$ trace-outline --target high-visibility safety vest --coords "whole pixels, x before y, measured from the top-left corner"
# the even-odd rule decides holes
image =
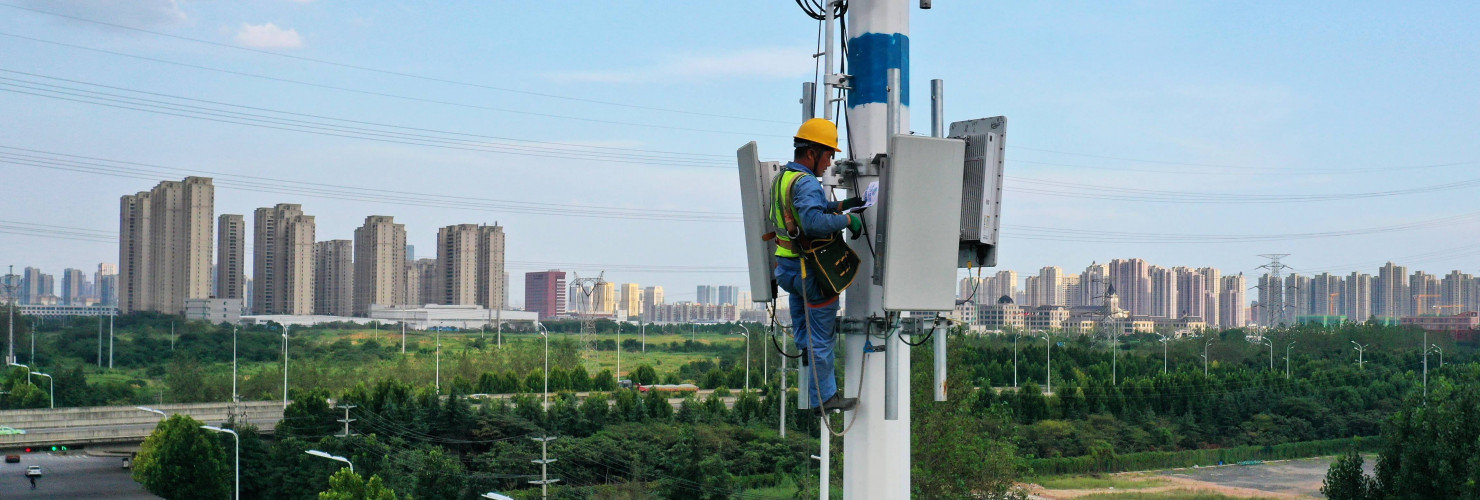
[[[782,171],[775,179],[772,187],[771,214],[771,220],[776,229],[777,248],[775,252],[776,257],[797,258],[801,255],[794,246],[793,239],[803,235],[800,220],[797,214],[792,200],[793,188],[798,180],[812,176],[793,170],[788,169]]]

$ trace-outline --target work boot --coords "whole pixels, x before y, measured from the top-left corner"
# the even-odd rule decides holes
[[[848,398],[842,397],[841,393],[835,393],[834,395],[822,403],[818,408],[819,413],[825,413],[835,411],[847,411],[852,410],[858,403],[858,398]]]

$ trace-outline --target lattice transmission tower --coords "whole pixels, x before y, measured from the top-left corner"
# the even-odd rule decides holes
[[[583,352],[583,357],[588,364],[594,360],[597,349],[596,327],[597,311],[598,305],[594,303],[593,295],[596,289],[604,285],[604,270],[593,278],[589,277],[585,278],[580,277],[578,273],[574,273],[570,284],[578,288],[584,296],[584,302],[585,308],[580,312],[581,328],[581,340]],[[588,371],[595,367],[587,366]]]

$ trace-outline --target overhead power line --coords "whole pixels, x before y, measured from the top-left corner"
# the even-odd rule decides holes
[[[523,90],[444,78],[434,77],[378,68],[246,47],[172,34],[109,22],[5,3],[0,3],[0,7],[4,7],[21,10],[94,24],[219,47],[342,68],[482,89],[501,92],[633,109],[717,118],[731,119],[758,122],[792,124],[791,121],[774,120],[691,111],[577,97]]]
[[[417,102],[515,114],[607,124],[682,131],[749,136],[766,135],[740,131],[730,131],[612,120],[510,109],[477,104],[450,101],[337,86],[212,67],[126,53],[2,32],[0,36],[6,36],[41,43],[182,67],[310,87]],[[696,156],[725,156],[690,153]]]
[[[1480,219],[1480,211],[1400,224],[1333,231],[1267,234],[1187,234],[1131,232],[1059,228],[1003,224],[1002,228],[1011,229],[1010,236],[1024,239],[1048,241],[1082,241],[1102,243],[1148,243],[1187,244],[1284,241],[1331,238],[1452,226],[1464,222],[1470,222]]]
[[[1104,160],[1122,161],[1136,163],[1232,170],[1248,173],[1261,173],[1273,175],[1286,175],[1296,173],[1323,174],[1337,174],[1379,172],[1399,170],[1415,170],[1457,166],[1472,165],[1480,162],[1472,161],[1451,162],[1417,165],[1346,168],[1270,167],[1160,160],[1142,159],[1084,153],[1070,152],[1023,146],[1012,146],[1013,150],[1024,150]],[[1081,165],[1068,165],[1049,163],[1023,161],[1027,163],[1083,168],[1106,168]],[[1190,173],[1185,171],[1167,170],[1147,170],[1147,172],[1168,173]],[[1195,173],[1210,173],[1208,172],[1191,172]]]
[[[1455,190],[1467,187],[1480,186],[1480,178],[1434,185],[1380,191],[1347,193],[1313,194],[1256,194],[1172,191],[1115,187],[1007,176],[1007,180],[1013,183],[1027,184],[1031,187],[1010,187],[1008,191],[1083,199],[1092,199],[1160,203],[1199,204],[1301,203],[1349,200],[1431,193],[1441,191]],[[1037,188],[1030,186],[1044,186],[1065,188],[1061,190]]]
[[[394,143],[515,155],[665,166],[692,166],[710,168],[734,168],[732,163],[713,158],[674,158],[677,153],[635,150],[597,146],[526,140],[472,133],[414,127],[309,114],[156,93],[4,69],[0,72],[160,97],[193,103],[209,104],[216,107],[168,101],[29,80],[0,77],[0,90],[9,92],[166,115],[265,128]],[[246,109],[255,113],[222,108]]]
[[[639,207],[620,207],[516,201],[388,189],[382,189],[302,181],[179,168],[46,151],[0,144],[0,163],[144,180],[155,180],[162,176],[200,175],[213,177],[218,187],[245,191],[408,206],[459,209],[507,214],[511,213],[609,219],[703,222],[739,222],[739,214]]]

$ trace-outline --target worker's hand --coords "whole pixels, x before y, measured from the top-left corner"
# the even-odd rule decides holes
[[[852,213],[848,214],[849,219],[849,223],[847,227],[850,233],[849,240],[856,240],[861,234],[864,222],[861,216],[857,214]]]
[[[856,208],[865,206],[865,202],[860,198],[856,197],[852,197],[841,201],[839,205],[839,211],[841,212]]]

